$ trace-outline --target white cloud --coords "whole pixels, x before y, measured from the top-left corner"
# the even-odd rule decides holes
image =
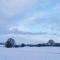
[[[38,0],[1,0],[0,3],[0,13],[7,16],[13,16],[17,14],[17,11],[19,13],[20,11],[20,13],[24,10],[32,7],[37,1]]]
[[[37,32],[43,31],[47,33],[49,32],[50,33],[51,32],[53,36],[54,33],[59,34],[60,32],[60,22],[59,24],[60,20],[60,17],[59,19],[60,15],[57,14],[57,12],[60,13],[60,4],[53,5],[55,4],[53,3],[52,5],[52,0],[5,0],[0,0],[0,17],[3,17],[2,19],[0,18],[1,19],[0,22],[0,30],[4,30],[3,33],[6,32],[11,32],[9,31],[18,32],[22,31],[25,32],[31,32],[32,29],[33,31],[32,32],[38,31]],[[25,16],[25,14],[24,15],[22,18],[23,19],[19,19],[13,20],[14,19],[17,17],[13,17],[13,16],[17,15],[21,15],[21,13],[25,13],[26,12],[24,11],[28,11],[28,10],[32,13],[27,13],[28,16]],[[39,37],[37,36],[36,36],[32,37],[34,36],[26,36],[22,38],[24,38],[28,39],[26,38],[30,39],[30,37],[33,41],[34,39],[35,41],[35,37],[36,37],[37,37],[36,39],[38,39],[39,41],[40,37],[39,35]],[[34,5],[37,3],[37,4],[37,5],[40,5],[36,7],[38,7],[40,8],[35,10],[37,11],[35,11],[33,8],[35,7]],[[12,20],[7,18],[12,16],[12,18]],[[31,8],[33,11],[30,11]],[[36,2],[39,1],[39,3],[38,3]],[[6,17],[7,19],[3,18]],[[45,7],[49,6],[48,7],[48,8]],[[42,9],[43,7],[44,9],[45,10]],[[3,29],[1,29],[2,26]],[[33,29],[30,28],[31,26],[32,28]],[[19,16],[18,18],[20,18]],[[48,36],[47,37],[48,39]],[[50,39],[50,36],[49,37]]]
[[[37,29],[38,32],[40,28],[41,31],[43,31],[44,28],[46,32],[50,32],[53,33],[54,32],[55,33],[56,32],[56,28],[54,27],[58,27],[55,25],[58,25],[58,21],[56,24],[56,20],[54,19],[56,19],[55,15],[51,15],[54,14],[49,10],[47,11],[39,11],[32,14],[33,15],[22,19],[21,22],[19,19],[18,26],[17,24],[16,28],[14,28],[15,26],[12,28],[12,30],[17,29],[19,31],[20,30],[21,31],[30,32],[31,29],[29,28],[32,27],[34,25],[38,27],[35,28],[39,27],[39,29]],[[53,29],[55,31],[52,31],[52,27]],[[38,26],[38,25],[39,25],[40,26]],[[34,30],[34,27],[33,28]]]

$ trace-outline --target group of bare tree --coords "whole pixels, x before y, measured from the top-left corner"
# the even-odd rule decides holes
[[[51,46],[56,47],[60,47],[60,43],[55,43],[55,41],[54,40],[50,40],[46,43],[42,43],[41,45],[41,43],[37,44],[24,44],[24,43],[17,45],[14,39],[10,38],[5,42],[4,46],[5,44],[5,47],[9,48],[16,47],[14,48],[23,47],[27,47],[25,46],[34,47],[42,47]]]

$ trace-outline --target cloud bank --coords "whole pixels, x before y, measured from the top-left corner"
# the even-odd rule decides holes
[[[0,3],[0,35],[10,35],[11,33],[11,35],[15,34],[16,35],[20,35],[18,34],[23,35],[21,34],[26,35],[26,34],[29,35],[46,35],[51,36],[55,38],[54,36],[56,36],[57,39],[57,36],[60,36],[60,1],[58,0],[57,1],[55,0],[51,1],[53,0],[29,0],[31,1],[25,0],[9,0],[11,1],[7,0],[1,0]],[[33,36],[32,38],[34,38]],[[60,39],[59,37],[58,39]]]

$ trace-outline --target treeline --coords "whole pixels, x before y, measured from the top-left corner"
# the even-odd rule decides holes
[[[24,44],[24,43],[17,45],[14,39],[10,38],[4,43],[0,43],[0,45],[5,45],[6,48],[10,48],[15,47],[15,48],[24,47],[28,46],[29,47],[44,47],[51,46],[56,47],[60,47],[60,43],[55,43],[54,40],[50,40],[46,43],[42,43],[41,45],[41,43],[37,44]]]

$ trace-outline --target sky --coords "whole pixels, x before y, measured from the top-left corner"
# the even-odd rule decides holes
[[[49,39],[54,39],[54,40],[59,42],[60,40],[59,41],[60,37],[60,0],[0,0],[0,39],[3,40],[8,38],[9,37],[14,37],[16,39],[21,40],[25,40],[23,41],[27,40],[31,40],[37,42],[39,42],[41,40],[45,41]]]

